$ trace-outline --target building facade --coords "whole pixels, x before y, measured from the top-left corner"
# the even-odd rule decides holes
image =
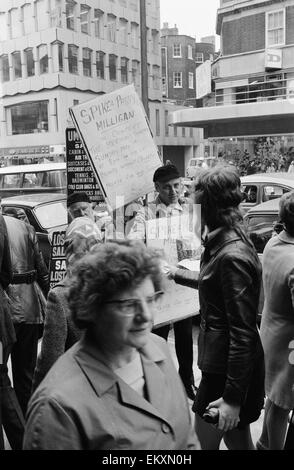
[[[206,138],[216,138],[216,153],[220,147],[223,154],[228,148],[231,156],[237,150],[242,152],[246,150],[253,155],[260,144],[267,148],[273,146],[275,152],[286,154],[294,147],[294,109],[293,105],[294,89],[294,0],[220,0],[220,7],[217,12],[217,22],[216,31],[220,36],[221,51],[219,56],[212,65],[212,76],[215,86],[214,104],[210,98],[208,108],[204,108],[196,115],[181,114],[181,122],[185,125],[192,125],[204,128]],[[175,112],[173,124],[180,123]]]
[[[140,8],[140,0],[1,0],[0,9],[0,157],[10,160],[11,155],[25,162],[33,161],[31,156],[43,158],[42,154],[55,159],[64,152],[66,127],[73,126],[68,112],[70,107],[101,94],[107,93],[131,83],[135,85],[137,92],[141,96]],[[146,5],[146,30],[148,74],[148,90],[151,125],[157,143],[161,150],[165,142],[164,122],[165,109],[161,107],[162,98],[159,0],[150,0]],[[195,129],[192,148],[184,149],[183,154],[194,152],[199,142],[199,133]],[[185,148],[187,143],[182,139],[176,143]]]

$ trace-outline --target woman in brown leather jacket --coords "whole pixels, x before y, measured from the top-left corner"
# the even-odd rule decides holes
[[[242,197],[240,190],[240,180],[235,170],[227,167],[216,167],[200,174],[195,187],[196,203],[201,204],[202,224],[207,231],[199,274],[184,270],[171,268],[171,276],[178,283],[199,289],[199,295],[201,314],[201,322],[198,343],[198,366],[203,374],[193,407],[196,417],[196,430],[199,437],[202,449],[217,449],[223,436],[228,449],[254,449],[250,432],[250,423],[258,419],[263,405],[264,397],[264,369],[263,352],[256,323],[261,277],[261,269],[259,259],[253,246],[242,229],[242,217],[239,207]],[[217,424],[213,426],[203,420],[203,414],[213,410],[218,416]]]

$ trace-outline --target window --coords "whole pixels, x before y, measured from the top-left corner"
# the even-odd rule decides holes
[[[189,71],[189,76],[188,74],[189,80],[189,89],[193,89],[194,87],[194,74],[190,72]]]
[[[108,14],[107,17],[107,39],[111,42],[115,42],[116,40],[116,16],[112,15],[113,14]]]
[[[66,0],[66,25],[68,29],[74,30],[75,28],[75,4],[74,2],[70,0]]]
[[[1,80],[2,82],[6,82],[9,81],[10,77],[9,68],[9,64],[8,55],[2,55],[1,58],[1,67],[2,73]]]
[[[58,44],[58,70],[62,72],[64,68],[63,61],[64,63],[64,45],[62,44]]]
[[[263,202],[281,197],[284,194],[290,190],[288,188],[284,188],[280,186],[270,185],[272,186],[264,186],[263,189],[262,198],[262,202]]]
[[[103,38],[103,19],[104,13],[102,10],[98,9],[94,9],[94,31],[95,37],[102,38]]]
[[[110,54],[109,57],[109,79],[114,81],[117,80],[117,56],[113,54]]]
[[[185,127],[182,127],[182,137],[185,137],[186,133],[185,131]]]
[[[20,52],[14,52],[12,55],[12,65],[13,69],[14,79],[17,79],[22,78],[21,60],[21,56]]]
[[[189,45],[187,46],[188,50],[188,59],[193,59],[193,49],[191,45]]]
[[[83,48],[83,74],[86,76],[91,77],[92,73],[91,66],[92,52],[91,50],[87,48]]]
[[[27,188],[33,188],[42,187],[42,181],[44,174],[44,172],[33,172],[31,173],[24,173],[24,176],[23,183],[22,187]]]
[[[32,49],[27,49],[26,51],[25,49],[25,54],[26,66],[27,76],[30,77],[35,75],[35,64],[34,60],[33,51]]]
[[[11,38],[16,38],[21,36],[22,35],[22,31],[20,19],[20,10],[16,8],[14,8],[10,10],[10,26]]]
[[[73,106],[75,106],[79,104],[79,100],[75,99],[73,99]]]
[[[122,18],[121,17],[119,21],[120,43],[124,45],[128,45],[128,22],[126,19]]]
[[[26,3],[26,4],[22,6],[22,10],[23,30],[23,34],[25,35],[30,34],[35,31],[35,24],[34,20],[32,4]]]
[[[40,101],[38,102],[29,102],[16,105],[9,108],[11,113],[11,119],[12,135],[22,134],[26,134],[42,132],[48,132],[48,101]]]
[[[61,0],[50,0],[50,26],[53,27],[62,27],[62,7]]]
[[[8,31],[7,20],[7,16],[5,12],[0,12],[0,42],[8,39]]]
[[[167,87],[166,82],[167,84],[166,76],[162,76],[162,95],[166,97],[167,95]]]
[[[159,89],[160,87],[160,67],[156,65],[154,65],[153,68],[153,88],[155,89]]]
[[[191,126],[190,131],[190,137],[193,137],[193,129]]]
[[[136,23],[132,22],[131,25],[131,43],[132,47],[137,48],[138,48],[139,38],[139,25]]]
[[[156,109],[156,136],[160,136],[160,110],[158,109]]]
[[[204,55],[203,52],[196,52],[196,59],[195,57],[196,63],[203,63],[204,59]]]
[[[159,32],[157,30],[153,29],[152,30],[152,51],[154,54],[158,54],[159,50]]]
[[[243,194],[244,200],[243,202],[252,203],[256,203],[257,201],[257,186],[253,185],[242,185],[241,188],[241,190]]]
[[[39,60],[40,74],[43,74],[48,72],[48,53],[47,46],[46,44],[38,46],[38,50]]]
[[[173,87],[176,88],[182,88],[182,72],[174,72],[173,75]]]
[[[45,29],[48,28],[48,22],[49,18],[48,17],[47,4],[47,0],[39,0],[35,3],[36,7],[36,19],[37,31],[40,31]]]
[[[78,47],[74,45],[69,45],[68,48],[68,61],[69,73],[77,74],[78,72]]]
[[[134,85],[138,85],[139,83],[139,62],[136,60],[132,60],[132,83],[133,81]]]
[[[169,132],[168,119],[168,112],[166,109],[164,113],[165,125],[165,136],[169,136]]]
[[[89,7],[86,5],[81,5],[80,14],[81,33],[89,34],[90,30],[90,7]]]
[[[177,128],[175,125],[173,128],[174,137],[177,137]]]
[[[181,57],[181,44],[174,44],[173,47],[173,57]]]
[[[126,84],[127,82],[128,84],[128,59],[124,57],[122,57],[121,60],[121,82]]]
[[[266,18],[266,42],[267,46],[274,46],[281,45],[285,44],[285,15],[284,10],[278,10],[280,11],[268,12]]]
[[[98,78],[104,79],[104,70],[105,66],[104,62],[105,58],[105,53],[101,51],[97,51],[96,54],[96,74]]]

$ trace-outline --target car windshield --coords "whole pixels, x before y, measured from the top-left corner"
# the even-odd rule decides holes
[[[66,201],[57,201],[57,202],[45,204],[39,206],[34,209],[34,212],[41,226],[45,229],[50,229],[58,226],[67,224],[67,214]]]

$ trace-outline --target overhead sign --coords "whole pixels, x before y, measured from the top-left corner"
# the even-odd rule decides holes
[[[83,145],[75,128],[66,128],[66,151],[67,173],[67,182],[68,196],[74,192],[86,192],[92,202],[99,202],[104,201],[104,198],[97,181],[91,165],[84,149]]]
[[[155,170],[162,164],[159,155],[157,147],[152,137],[147,117],[140,99],[135,90],[134,85],[130,85],[113,92],[75,106],[70,109],[70,113],[88,156],[91,161],[102,191],[113,209],[120,207],[153,190],[152,178]]]
[[[282,50],[280,49],[269,49],[265,51],[265,69],[271,69],[269,70],[277,69],[281,69],[282,67]]]
[[[211,62],[212,61],[208,60],[196,68],[196,99],[199,99],[211,93]]]

